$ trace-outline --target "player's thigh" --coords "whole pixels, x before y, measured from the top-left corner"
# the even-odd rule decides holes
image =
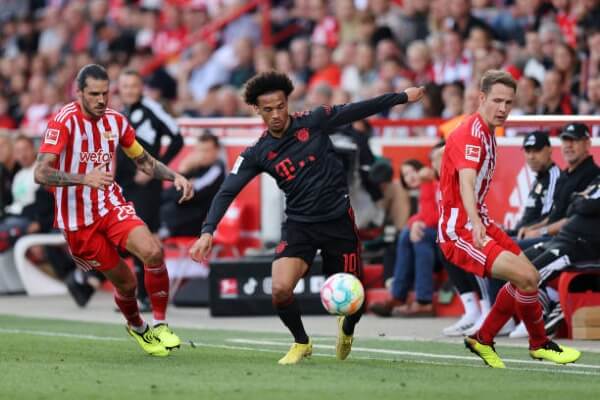
[[[346,237],[327,242],[322,248],[323,272],[327,276],[337,273],[348,273],[357,276],[359,279],[362,278],[362,262],[360,244],[357,237],[353,236],[353,232],[348,232]]]
[[[486,227],[486,234],[491,238],[501,247],[505,250],[509,251],[514,254],[518,255],[522,253],[521,249],[518,245],[505,231],[495,224],[491,224],[490,226]]]
[[[71,254],[77,266],[81,269],[85,271],[96,269],[103,272],[114,268],[118,265],[120,258],[118,252],[106,236],[92,228],[83,228],[77,231],[65,231],[64,234]]]
[[[298,282],[308,271],[309,267],[304,259],[297,257],[282,257],[275,260],[272,264],[272,292],[275,297],[283,295],[289,295],[293,290]]]
[[[132,227],[127,236],[125,247],[128,251],[144,262],[152,264],[161,262],[163,256],[162,249],[162,245],[158,239],[152,234],[146,225],[138,225]]]
[[[103,219],[100,229],[104,232],[113,245],[121,249],[126,249],[140,259],[145,260],[154,256],[160,258],[161,245],[159,241],[155,238],[146,225],[137,215],[131,203],[127,203],[118,207],[113,208]]]
[[[537,286],[539,279],[539,274],[533,265],[524,254],[515,255],[515,254],[507,250],[501,250],[494,259],[491,269],[492,277],[509,281],[522,289],[533,289]]]

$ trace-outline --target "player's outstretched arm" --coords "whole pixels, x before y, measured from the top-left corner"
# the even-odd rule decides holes
[[[34,179],[36,183],[48,186],[62,186],[85,185],[96,189],[108,186],[113,183],[114,177],[106,171],[106,163],[98,166],[88,174],[73,174],[57,170],[54,166],[58,158],[57,155],[50,153],[39,153],[34,170]]]
[[[366,118],[370,116],[387,110],[397,105],[419,101],[423,97],[425,92],[423,87],[411,87],[400,93],[389,93],[366,100],[332,107],[322,107],[322,113],[314,113],[316,120],[312,121],[317,125],[325,125],[326,128],[333,128]]]
[[[184,177],[172,170],[152,156],[135,140],[134,143],[128,148],[124,147],[123,149],[126,155],[131,158],[139,169],[148,175],[156,179],[163,180],[173,181],[176,189],[182,193],[179,204],[192,198],[194,193],[192,184]]]

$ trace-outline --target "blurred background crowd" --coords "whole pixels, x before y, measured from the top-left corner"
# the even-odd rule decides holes
[[[427,97],[422,103],[398,106],[379,117],[394,119],[452,118],[473,112],[477,102],[476,84],[483,71],[492,68],[506,69],[519,81],[519,93],[513,114],[595,114],[600,108],[600,0],[272,0],[268,15],[259,7],[243,14],[219,31],[209,28],[251,2],[236,0],[3,0],[0,14],[0,128],[18,129],[29,135],[40,135],[50,115],[72,99],[74,77],[81,66],[93,62],[105,65],[114,81],[123,68],[130,67],[143,71],[149,95],[160,101],[176,116],[211,117],[251,116],[252,111],[240,101],[239,92],[245,81],[255,73],[273,69],[289,73],[296,87],[291,97],[294,109],[298,110],[326,103],[345,103],[416,85],[427,87]],[[271,24],[267,39],[263,26],[266,14]],[[118,96],[112,96],[112,108],[120,109]],[[437,135],[437,130],[421,130],[416,134]],[[405,131],[393,130],[389,134],[402,135]]]

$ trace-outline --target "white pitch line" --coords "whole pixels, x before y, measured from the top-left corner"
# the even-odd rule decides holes
[[[479,358],[471,356],[464,356],[445,354],[441,354],[417,352],[399,350],[361,347],[353,347],[352,350],[356,351],[382,354],[397,355],[421,357],[441,359],[479,361]],[[277,341],[263,340],[256,340],[233,338],[225,340],[230,342],[244,344],[279,346],[289,347],[289,343],[282,343]],[[540,361],[512,359],[503,358],[503,361],[514,363],[534,365],[540,365]],[[600,365],[582,364],[573,363],[564,366],[570,368],[581,368],[600,369]],[[335,349],[335,346],[322,344],[313,344],[313,348],[328,349]],[[547,364],[548,366],[559,367],[559,365]]]
[[[88,334],[76,334],[64,332],[39,331],[33,330],[0,328],[0,333],[15,334],[25,334],[48,337],[55,337],[101,341],[129,341],[130,339],[123,337],[100,336]],[[483,366],[473,364],[418,360],[399,360],[391,358],[385,358],[353,355],[352,359],[398,362],[409,362],[418,364],[442,366],[459,366],[479,368]],[[253,347],[214,344],[194,341],[183,342],[184,345],[199,347],[212,348],[242,351],[273,353],[281,354],[280,350],[268,349],[261,349]],[[583,371],[559,369],[535,368],[511,368],[525,371],[583,375],[600,376],[600,374],[590,371]],[[381,351],[384,353],[402,355],[408,355],[417,354],[435,358],[454,358],[458,360],[479,361],[479,359],[474,357],[455,356],[447,355],[437,355],[426,353],[405,352],[392,350]],[[245,341],[249,344],[268,344],[282,346],[289,346],[286,344],[277,342],[261,341],[254,341],[242,339],[226,339],[226,341],[233,341],[240,342]],[[314,356],[330,358],[334,358],[334,356],[328,353],[313,353]],[[359,351],[374,352],[371,350],[386,350],[384,349],[353,348],[354,351]],[[313,347],[328,349],[334,348],[334,346],[324,345],[313,345]],[[586,367],[582,364],[569,364],[573,366]],[[600,368],[600,366],[589,366],[592,368]],[[547,366],[552,367],[552,364],[546,364]],[[538,363],[532,362],[532,364],[540,365]],[[521,360],[514,360],[520,362],[524,362]]]

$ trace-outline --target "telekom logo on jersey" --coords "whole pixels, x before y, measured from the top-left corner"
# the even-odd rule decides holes
[[[80,152],[79,160],[83,163],[93,162],[94,163],[102,163],[112,162],[113,157],[111,153],[106,153],[100,149],[95,152]]]

